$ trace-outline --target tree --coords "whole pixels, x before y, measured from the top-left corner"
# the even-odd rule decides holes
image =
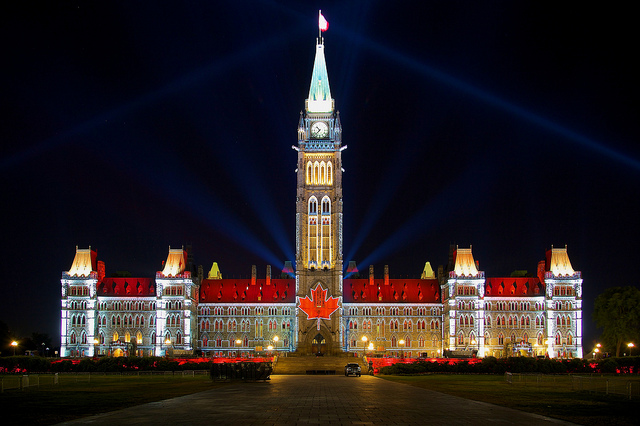
[[[597,326],[603,329],[602,337],[605,344],[610,347],[615,347],[616,357],[620,356],[620,352],[623,344],[632,341],[637,343],[640,335],[640,291],[637,287],[628,286],[626,287],[616,287],[610,288],[596,298],[593,317]]]

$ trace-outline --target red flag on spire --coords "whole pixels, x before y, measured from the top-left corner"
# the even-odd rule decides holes
[[[328,30],[329,24],[322,14],[320,10],[319,13],[319,27],[320,31],[324,31],[323,32]]]

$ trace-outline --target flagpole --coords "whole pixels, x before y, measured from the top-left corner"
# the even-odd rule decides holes
[[[322,37],[321,33],[322,33],[319,23],[320,23],[321,10],[319,10],[318,21],[318,26],[319,34],[318,43],[321,44],[322,44]]]

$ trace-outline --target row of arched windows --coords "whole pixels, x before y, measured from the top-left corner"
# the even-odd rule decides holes
[[[68,309],[73,310],[86,310],[88,305],[87,302],[88,301],[71,301],[68,306]]]
[[[309,161],[306,167],[306,185],[325,185],[329,186],[333,184],[333,166],[331,161],[326,162],[322,161],[318,162],[318,161],[313,162]]]
[[[318,212],[318,199],[313,195],[308,202],[308,245],[309,267],[317,267],[330,266],[332,261],[331,254],[331,202],[328,196],[323,197],[321,203],[321,213]]]
[[[461,315],[459,319],[459,325],[462,326],[469,326],[473,327],[475,323],[475,320],[473,315]]]
[[[181,322],[181,316],[178,314],[174,314],[172,315],[168,315],[167,320],[167,326],[170,327],[179,327]]]
[[[85,326],[86,324],[86,317],[83,313],[78,315],[72,315],[71,318],[71,325],[74,326]]]
[[[571,316],[567,314],[563,315],[558,315],[556,318],[556,324],[559,328],[559,326],[563,326],[570,327],[571,325]]]
[[[495,318],[495,327],[524,328],[529,328],[531,325],[531,320],[528,315],[524,315],[519,317],[515,315],[505,316],[507,315],[497,315]],[[536,327],[540,327],[544,326],[544,316],[541,315],[537,316],[535,321]],[[493,325],[492,317],[490,315],[486,315],[484,322],[485,326],[492,327]]]

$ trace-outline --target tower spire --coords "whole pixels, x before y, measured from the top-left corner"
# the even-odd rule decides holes
[[[329,113],[334,112],[334,103],[331,97],[328,75],[326,67],[322,34],[328,27],[328,23],[319,10],[319,38],[316,45],[316,51],[312,76],[307,103],[307,112],[316,113],[314,112]]]

